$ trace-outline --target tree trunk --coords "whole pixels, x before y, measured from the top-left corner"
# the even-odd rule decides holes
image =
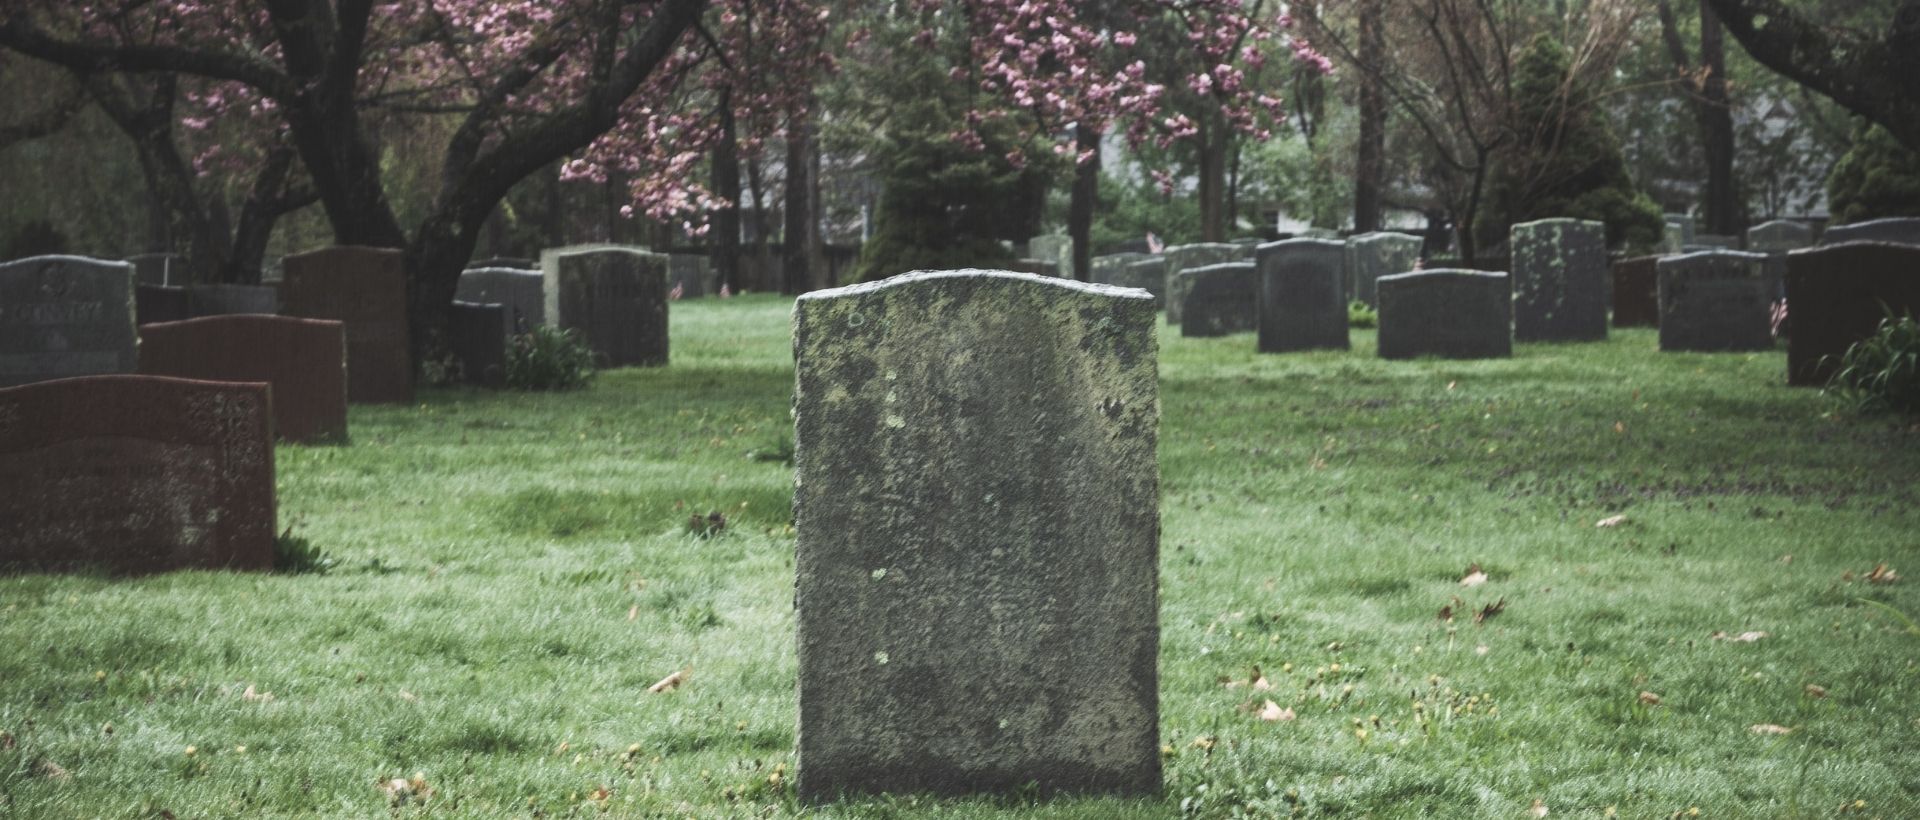
[[[1205,242],[1219,242],[1225,239],[1224,201],[1227,131],[1225,124],[1216,112],[1201,117],[1197,144],[1198,162],[1198,193],[1202,238]]]
[[[712,212],[709,234],[710,263],[719,281],[738,283],[740,270],[740,224],[742,192],[735,119],[731,104],[731,93],[723,88],[718,105],[721,136],[713,152],[712,169],[713,193],[729,204]]]
[[[1355,168],[1353,230],[1358,234],[1379,230],[1381,224],[1385,158],[1386,98],[1377,74],[1362,70],[1359,74],[1358,112],[1359,126]],[[1381,60],[1385,52],[1383,39],[1382,0],[1361,0],[1358,6],[1358,57],[1368,66]]]
[[[1091,154],[1087,160],[1076,164],[1069,207],[1068,232],[1072,247],[1072,271],[1064,272],[1080,282],[1090,281],[1092,250],[1090,238],[1092,222],[1097,204],[1098,186],[1101,166],[1100,147],[1101,133],[1083,122],[1075,126],[1076,154]]]
[[[782,254],[782,293],[796,295],[806,291],[811,282],[810,269],[814,217],[809,200],[808,159],[811,152],[812,124],[803,120],[790,125],[787,142],[785,208],[785,225]]]
[[[1696,108],[1701,124],[1708,175],[1704,206],[1707,233],[1737,236],[1745,229],[1744,211],[1733,172],[1735,140],[1726,72],[1724,34],[1719,19],[1710,6],[1703,2],[1700,7],[1701,41],[1701,64],[1706,73],[1701,83],[1701,102]]]

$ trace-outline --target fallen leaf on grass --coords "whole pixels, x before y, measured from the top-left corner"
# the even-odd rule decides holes
[[[1769,632],[1761,631],[1746,631],[1733,636],[1724,631],[1716,631],[1709,636],[1713,640],[1722,640],[1737,643],[1751,643],[1770,636]]]
[[[627,616],[627,621],[633,621],[637,619],[638,613],[638,606],[636,604],[631,607]]]
[[[1816,699],[1826,698],[1829,692],[1825,688],[1815,684],[1807,684],[1804,689],[1806,695]]]
[[[253,684],[249,684],[240,696],[244,701],[264,703],[273,701],[276,697],[272,694],[267,692],[258,692]]]
[[[1469,567],[1465,576],[1460,579],[1459,585],[1463,587],[1475,587],[1485,583],[1489,580],[1487,575],[1476,562]]]
[[[50,779],[62,781],[71,780],[71,775],[69,771],[50,760],[41,760],[38,769],[40,774]]]
[[[1216,743],[1216,738],[1209,736],[1199,736],[1190,745],[1195,748],[1201,749],[1210,753]]]
[[[0,732],[0,749],[11,750],[16,747],[16,737],[9,732]]]
[[[1282,722],[1295,720],[1296,716],[1294,710],[1289,707],[1284,709],[1270,699],[1266,699],[1258,712],[1258,716],[1261,720],[1271,722]]]
[[[649,687],[647,691],[655,694],[673,691],[685,683],[691,673],[691,666],[683,668],[669,675]]]
[[[1529,811],[1529,815],[1536,818],[1543,818],[1549,816],[1549,810],[1542,800],[1535,798]]]
[[[398,696],[402,699],[409,702],[418,702],[418,696],[403,689],[398,691]]]
[[[1878,584],[1892,584],[1899,580],[1899,575],[1884,562],[1879,564],[1864,576],[1869,583]]]
[[[1749,728],[1752,733],[1764,735],[1784,735],[1794,731],[1790,728],[1774,724],[1755,724]]]
[[[1662,705],[1662,698],[1658,695],[1650,691],[1641,691],[1638,696],[1638,700],[1642,705],[1651,706],[1658,706]]]
[[[1627,517],[1623,514],[1608,517],[1597,521],[1595,525],[1598,528],[1610,528],[1617,527],[1627,522]]]
[[[1488,604],[1480,609],[1475,615],[1474,622],[1476,625],[1481,624],[1490,619],[1502,613],[1505,607],[1504,596],[1494,603]]]

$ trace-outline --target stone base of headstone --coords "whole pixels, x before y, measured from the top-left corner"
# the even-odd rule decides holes
[[[1787,259],[1787,293],[1792,325],[1788,348],[1788,384],[1798,386],[1824,386],[1839,367],[1839,360],[1851,345],[1872,335],[1889,312],[1920,315],[1920,246],[1878,242],[1851,242],[1789,252]]]
[[[141,325],[140,373],[147,375],[226,382],[266,382],[272,385],[274,428],[281,439],[305,443],[346,441],[347,437],[347,367],[344,328],[342,322],[256,314],[241,314]]]
[[[1378,281],[1378,355],[1385,359],[1405,359],[1426,356],[1461,359],[1504,358],[1512,355],[1512,305],[1507,274],[1455,269],[1438,269],[1381,277]]]

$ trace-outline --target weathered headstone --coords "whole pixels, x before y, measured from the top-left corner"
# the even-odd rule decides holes
[[[1378,355],[1389,360],[1430,356],[1465,359],[1511,357],[1513,309],[1508,274],[1459,269],[1435,269],[1380,277],[1378,284]]]
[[[1149,254],[1125,252],[1094,257],[1090,261],[1090,273],[1091,281],[1096,284],[1116,284],[1125,267],[1139,261],[1149,258]]]
[[[1258,270],[1257,351],[1267,353],[1314,349],[1350,349],[1349,322],[1345,275],[1347,245],[1335,240],[1295,239],[1258,245],[1255,264]],[[1189,313],[1190,323],[1199,315]]]
[[[348,367],[348,399],[355,403],[411,403],[413,394],[412,372],[408,330],[405,275],[400,251],[341,245],[283,258],[282,311],[290,316],[341,321],[345,326]]]
[[[547,325],[578,332],[594,352],[598,364],[605,367],[666,365],[669,353],[667,285],[667,257],[635,248],[607,245],[549,249],[542,253]]]
[[[207,317],[141,326],[140,373],[147,375],[226,382],[266,382],[272,385],[272,415],[277,436],[295,442],[344,441],[348,436],[346,343],[343,322],[254,314]]]
[[[135,287],[135,320],[137,324],[178,321],[192,318],[190,293],[187,287],[139,284]]]
[[[513,319],[509,307],[499,304],[487,304],[456,301],[451,304],[448,320],[449,349],[461,368],[461,379],[466,383],[497,389],[505,387],[507,351],[513,328]]]
[[[1807,223],[1785,220],[1774,220],[1750,227],[1746,233],[1746,249],[1753,252],[1766,253],[1783,252],[1813,245],[1813,230]]]
[[[1169,288],[1167,295],[1167,321],[1171,324],[1179,324],[1183,321],[1185,306],[1188,294],[1186,288],[1194,282],[1191,278],[1181,279],[1179,274],[1190,269],[1233,262],[1248,262],[1252,261],[1254,250],[1230,243],[1198,243],[1167,247],[1163,255],[1167,260]]]
[[[1694,253],[1711,250],[1740,250],[1742,245],[1740,237],[1728,235],[1708,234],[1695,234],[1692,240],[1684,245],[1682,249],[1682,253]]]
[[[502,304],[507,308],[513,333],[524,333],[545,323],[544,277],[539,271],[499,268],[482,269],[470,269],[462,273],[457,284],[455,298],[465,302]]]
[[[1789,385],[1823,386],[1838,368],[1838,360],[1852,344],[1873,335],[1889,308],[1897,314],[1910,313],[1920,316],[1920,245],[1874,242],[1850,242],[1788,252],[1787,294],[1791,310],[1792,329],[1788,349]]]
[[[669,276],[670,280],[669,288],[677,287],[681,289],[680,298],[684,299],[704,297],[709,294],[708,281],[712,277],[710,259],[705,254],[691,254],[677,253],[668,255]]]
[[[1662,240],[1662,249],[1664,254],[1677,254],[1694,241],[1695,226],[1692,215],[1669,213],[1664,215],[1665,227]]]
[[[1162,787],[1158,726],[1158,530],[1156,316],[1145,292],[1001,272],[916,272],[880,282],[802,295],[795,306],[795,492],[799,725],[796,786],[802,801],[823,801],[844,793],[1001,792],[1154,794]]]
[[[1054,261],[1060,271],[1066,272],[1065,276],[1071,277],[1073,245],[1070,236],[1061,234],[1046,234],[1032,237],[1028,243],[1026,258]]]
[[[101,565],[117,572],[145,572],[189,568],[271,569],[275,528],[275,481],[268,384],[208,382],[130,375],[111,375],[59,380],[0,390],[0,571]]]
[[[1017,259],[1006,263],[1006,269],[1012,272],[1022,273],[1050,277],[1059,277],[1061,269],[1056,261],[1040,259]]]
[[[241,314],[275,314],[279,312],[279,287],[271,285],[209,284],[189,286],[188,293],[191,316],[196,317]]]
[[[1643,326],[1654,327],[1659,325],[1659,286],[1656,266],[1661,256],[1643,256],[1616,261],[1611,266],[1612,280],[1612,322],[1615,327]]]
[[[1167,262],[1163,256],[1149,255],[1122,266],[1106,283],[1121,287],[1127,287],[1146,290],[1154,296],[1156,308],[1163,308],[1166,302],[1166,294],[1168,289]]]
[[[1752,351],[1773,349],[1769,311],[1773,297],[1765,268],[1767,255],[1727,250],[1717,250],[1659,259],[1657,266],[1660,314],[1659,346],[1662,351]]]
[[[71,256],[41,256],[0,264],[0,387],[74,376],[133,372],[136,366],[135,301],[134,271],[131,264]]]
[[[1170,288],[1175,293],[1185,292],[1182,324],[1182,337],[1214,337],[1257,330],[1259,323],[1260,278],[1253,262],[1235,262],[1203,266],[1186,270],[1173,279],[1183,282]]]
[[[1871,241],[1910,245],[1920,245],[1920,218],[1910,217],[1895,217],[1827,227],[1822,237],[1822,244],[1829,245],[1855,241]]]
[[[186,270],[184,266],[184,261],[179,255],[171,253],[148,253],[129,257],[125,260],[134,266],[137,284],[165,286],[184,286],[187,282]]]
[[[1603,222],[1567,219],[1548,219],[1512,225],[1511,233],[1514,339],[1521,342],[1588,341],[1606,339],[1609,276]]]
[[[466,270],[493,269],[505,269],[538,271],[540,266],[538,260],[516,257],[492,257],[471,262],[466,266]]]
[[[1349,299],[1357,300],[1372,306],[1376,304],[1374,282],[1381,276],[1413,271],[1418,262],[1423,242],[1419,237],[1396,232],[1370,232],[1349,238],[1345,245],[1345,262],[1348,278],[1345,288]]]

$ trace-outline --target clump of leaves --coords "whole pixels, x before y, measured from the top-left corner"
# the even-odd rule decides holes
[[[287,574],[324,574],[336,564],[335,559],[322,549],[312,544],[309,539],[292,536],[293,529],[290,525],[274,542],[274,571]]]
[[[1355,300],[1350,303],[1348,310],[1349,323],[1352,328],[1373,328],[1377,326],[1378,318],[1376,310],[1362,301]]]
[[[593,354],[585,340],[571,330],[541,326],[515,336],[509,346],[506,371],[507,384],[510,389],[529,391],[559,391],[585,388],[595,376]]]
[[[1896,316],[1889,310],[1875,333],[1851,346],[1840,359],[1840,367],[1831,378],[1827,390],[1847,409],[1854,412],[1888,411],[1909,415],[1920,415],[1920,323],[1912,315]]]
[[[691,535],[702,539],[711,538],[720,534],[726,529],[728,522],[724,515],[718,511],[713,511],[704,516],[696,514],[690,517],[686,525],[687,532]]]

